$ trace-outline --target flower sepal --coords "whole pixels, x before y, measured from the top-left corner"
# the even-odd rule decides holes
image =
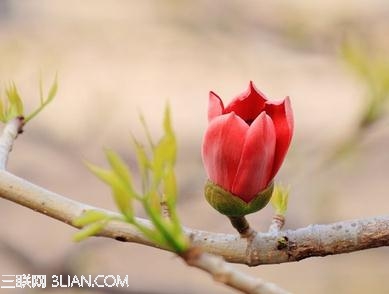
[[[244,216],[248,214],[256,212],[263,208],[267,205],[271,198],[273,191],[274,185],[272,181],[266,189],[262,191],[258,194],[248,203],[231,193],[225,190],[221,187],[209,180],[208,180],[205,186],[205,197],[209,204],[215,209],[222,214],[227,216],[234,217]]]

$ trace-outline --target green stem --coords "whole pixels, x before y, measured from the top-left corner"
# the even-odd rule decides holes
[[[230,220],[233,227],[238,231],[241,236],[241,237],[246,238],[250,236],[255,232],[250,226],[248,222],[244,216],[228,216],[228,217]]]
[[[144,199],[142,202],[145,210],[147,214],[157,230],[160,232],[165,239],[168,244],[177,252],[182,252],[183,248],[182,244],[176,240],[174,236],[172,236],[171,232],[167,229],[163,223],[163,220],[158,216],[156,212],[152,210],[149,204],[148,202],[147,204],[147,199]]]

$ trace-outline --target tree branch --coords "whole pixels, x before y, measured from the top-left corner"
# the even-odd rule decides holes
[[[211,274],[215,281],[223,283],[248,294],[287,294],[288,292],[280,288],[276,285],[272,283],[266,282],[260,279],[249,276],[238,271],[229,264],[225,262],[222,257],[204,252],[198,247],[191,247],[182,257],[188,265],[196,267]]]
[[[225,260],[229,262],[246,264],[252,266],[263,264],[273,264],[296,261],[313,256],[323,256],[350,252],[389,245],[389,215],[346,221],[323,225],[313,225],[295,230],[290,230],[275,232],[257,233],[250,241],[237,235],[216,233],[185,228],[185,232],[189,235],[194,246],[199,246],[205,251],[213,254],[223,256]],[[84,204],[39,187],[6,171],[0,171],[0,197],[19,204],[75,227],[73,221],[89,209],[100,210],[111,215],[119,216],[119,214]],[[129,224],[118,221],[110,221],[99,235],[121,241],[137,243],[159,248],[159,246],[150,241]],[[151,226],[148,220],[138,218],[139,222]]]

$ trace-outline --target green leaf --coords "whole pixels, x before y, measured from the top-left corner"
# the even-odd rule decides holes
[[[112,184],[112,183],[116,182],[114,173],[110,170],[105,169],[91,163],[87,162],[85,162],[86,165],[89,170],[96,176],[101,180],[107,184],[111,186]]]
[[[149,128],[145,119],[143,115],[141,114],[139,114],[139,118],[145,132],[146,136],[146,137],[150,146],[150,148],[154,148],[154,143],[151,136]]]
[[[275,185],[274,187],[273,194],[271,199],[271,203],[275,210],[276,210],[276,214],[278,214],[284,216],[287,210],[289,194],[289,189],[286,188],[280,185]]]
[[[6,123],[14,118],[19,116],[23,116],[23,103],[21,99],[15,84],[14,82],[11,82],[5,90],[5,93],[7,98],[5,99],[0,100],[0,120],[4,123]]]
[[[169,247],[166,241],[162,236],[158,230],[155,230],[155,228],[150,228],[136,221],[132,224],[142,233],[150,240],[155,243],[160,245],[160,246],[169,248]]]
[[[116,204],[119,209],[126,218],[128,220],[129,220],[133,219],[134,215],[133,210],[133,198],[131,198],[128,192],[128,191],[123,190],[120,186],[112,186],[112,191],[114,198]]]
[[[108,222],[104,220],[102,221],[96,222],[89,225],[84,228],[78,232],[73,236],[73,240],[77,242],[81,241],[91,236],[94,236],[101,232],[104,228],[107,223]]]
[[[153,177],[153,184],[156,188],[159,185],[164,173],[167,166],[174,166],[176,158],[177,149],[176,142],[173,130],[171,126],[171,123],[169,107],[166,107],[164,121],[164,126],[165,134],[153,150],[153,159],[152,163]]]
[[[77,218],[73,221],[73,225],[77,226],[78,227],[82,227],[90,224],[95,222],[110,218],[107,214],[101,211],[95,210],[86,210],[81,216]]]
[[[23,116],[23,103],[17,90],[16,86],[14,82],[12,82],[6,90],[6,95],[8,99],[8,104],[5,108],[5,121],[9,121],[18,116]]]
[[[175,207],[177,195],[177,190],[176,179],[174,171],[174,169],[172,166],[168,166],[165,170],[165,172],[163,176],[164,196],[167,202],[170,207],[168,208],[172,208]]]
[[[88,169],[99,178],[111,187],[112,192],[117,206],[122,213],[129,219],[133,218],[133,207],[132,202],[135,195],[133,191],[129,187],[128,183],[124,182],[122,178],[117,174],[113,171],[107,170],[86,162]]]
[[[142,183],[142,191],[144,194],[147,193],[147,187],[149,184],[149,173],[150,163],[145,150],[143,146],[133,137],[132,139],[135,149],[136,156],[141,177]]]
[[[165,109],[163,125],[165,133],[166,134],[174,137],[174,133],[171,122],[170,107],[168,104]]]
[[[119,155],[112,150],[107,150],[105,151],[107,159],[111,167],[118,177],[125,183],[130,183],[131,175],[129,170],[126,165],[123,161],[119,156]]]
[[[144,208],[148,207],[152,208],[153,213],[160,215],[162,210],[161,209],[161,200],[162,200],[159,194],[156,190],[152,190],[147,193],[144,196],[142,200],[142,204],[146,207]]]
[[[42,82],[40,79],[40,106],[26,117],[25,120],[25,124],[36,116],[53,100],[57,93],[58,88],[57,75],[56,75],[52,85],[50,88],[48,95],[46,99],[44,99]]]
[[[58,84],[57,73],[54,80],[54,81],[49,91],[48,96],[46,100],[43,104],[47,104],[46,105],[52,101],[56,95],[58,90]]]
[[[154,150],[153,167],[154,168],[158,168],[163,169],[164,166],[169,165],[173,166],[175,164],[176,154],[176,142],[174,136],[169,135],[165,135],[160,141]]]
[[[161,211],[159,207],[159,209],[155,206],[154,205],[150,205],[146,200],[144,203],[144,208],[151,221],[155,227],[156,231],[158,231],[164,240],[165,243],[171,248],[175,251],[179,247],[176,243],[175,237],[173,235],[171,230],[169,230],[169,220],[164,219],[161,215],[160,213]]]
[[[170,217],[172,224],[173,235],[179,235],[181,232],[181,225],[176,212],[177,187],[174,169],[172,166],[166,168],[163,178],[163,188],[164,186],[163,195],[163,200],[165,201],[170,214]]]

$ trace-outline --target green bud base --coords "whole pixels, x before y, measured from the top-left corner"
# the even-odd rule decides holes
[[[244,216],[251,213],[258,211],[266,206],[270,200],[273,192],[274,184],[270,183],[268,187],[256,196],[248,204],[237,196],[225,190],[219,186],[208,180],[205,186],[205,197],[210,205],[222,214],[229,216],[235,217]]]

